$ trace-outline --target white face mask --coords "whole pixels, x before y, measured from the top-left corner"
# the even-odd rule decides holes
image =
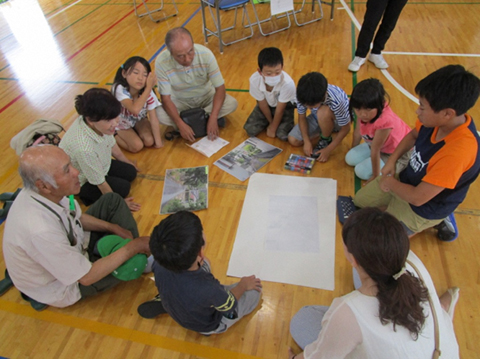
[[[282,74],[281,74],[277,76],[265,76],[264,79],[266,84],[273,87],[279,83],[280,83]]]

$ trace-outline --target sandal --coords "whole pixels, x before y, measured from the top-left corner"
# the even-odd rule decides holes
[[[166,132],[164,135],[165,139],[169,141],[172,141],[180,136],[180,133],[177,131],[171,130],[173,131]]]
[[[15,192],[7,192],[0,194],[0,201],[4,202],[9,201],[14,201],[18,194],[20,193],[21,189],[22,188],[18,188]]]
[[[6,218],[11,207],[13,203],[13,201],[9,201],[11,200],[7,201],[6,201],[2,209],[0,209],[0,219],[6,219]]]
[[[13,283],[8,273],[8,271],[9,270],[5,269],[5,278],[1,280],[0,281],[0,296],[1,296],[7,292],[12,286],[13,288]]]

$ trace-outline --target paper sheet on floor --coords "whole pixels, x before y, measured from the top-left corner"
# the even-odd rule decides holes
[[[287,176],[255,173],[250,178],[235,241],[228,268],[227,275],[237,277],[247,276],[253,274],[266,281],[278,282],[330,290],[334,290],[335,236],[336,192],[336,180],[321,178],[308,178],[297,176]]]

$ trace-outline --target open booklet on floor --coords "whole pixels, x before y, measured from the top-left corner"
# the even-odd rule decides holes
[[[199,152],[207,157],[210,157],[217,152],[222,148],[228,144],[229,142],[219,137],[214,140],[209,140],[207,136],[191,145],[187,143],[187,147],[188,146]]]

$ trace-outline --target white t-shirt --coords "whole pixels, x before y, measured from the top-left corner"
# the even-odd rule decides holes
[[[285,103],[291,102],[296,103],[296,89],[295,84],[291,77],[286,72],[282,71],[282,78],[280,82],[273,87],[272,91],[267,91],[263,77],[257,70],[250,78],[250,95],[258,101],[261,101],[265,99],[270,107],[277,107],[278,102]]]
[[[398,325],[395,332],[392,324],[382,325],[378,317],[379,304],[376,297],[367,296],[356,290],[344,296],[335,299],[322,320],[322,329],[317,340],[311,344],[305,347],[304,355],[306,359],[335,359],[339,358],[372,359],[414,359],[431,359],[434,349],[434,324],[428,301],[424,303],[424,312],[427,317],[417,340],[413,340],[408,329]],[[416,265],[422,275],[435,307],[439,323],[441,358],[450,359],[459,358],[459,350],[451,319],[441,306],[430,276],[424,265],[414,253],[410,251],[408,259]],[[407,270],[417,277],[415,270],[407,264]]]
[[[147,117],[148,112],[160,106],[160,103],[153,90],[151,90],[149,97],[140,111],[137,116],[129,111],[122,105],[122,112],[121,110],[119,125],[117,126],[117,130],[123,130],[131,128],[135,126],[137,122]],[[114,93],[117,100],[121,102],[126,99],[133,100],[132,96],[128,90],[124,86],[120,84],[113,88]]]
[[[34,192],[23,189],[14,202],[10,210],[4,233],[3,246],[5,262],[10,276],[16,288],[36,301],[56,307],[65,307],[73,304],[82,298],[77,281],[89,272],[92,265],[88,258],[86,251],[89,241],[89,232],[85,232],[79,220],[82,213],[79,205],[75,200],[75,214],[71,215],[69,209],[69,199],[65,197],[61,201],[59,205]],[[73,246],[68,238],[69,220],[77,243]],[[48,209],[44,205],[53,210],[60,218]]]

